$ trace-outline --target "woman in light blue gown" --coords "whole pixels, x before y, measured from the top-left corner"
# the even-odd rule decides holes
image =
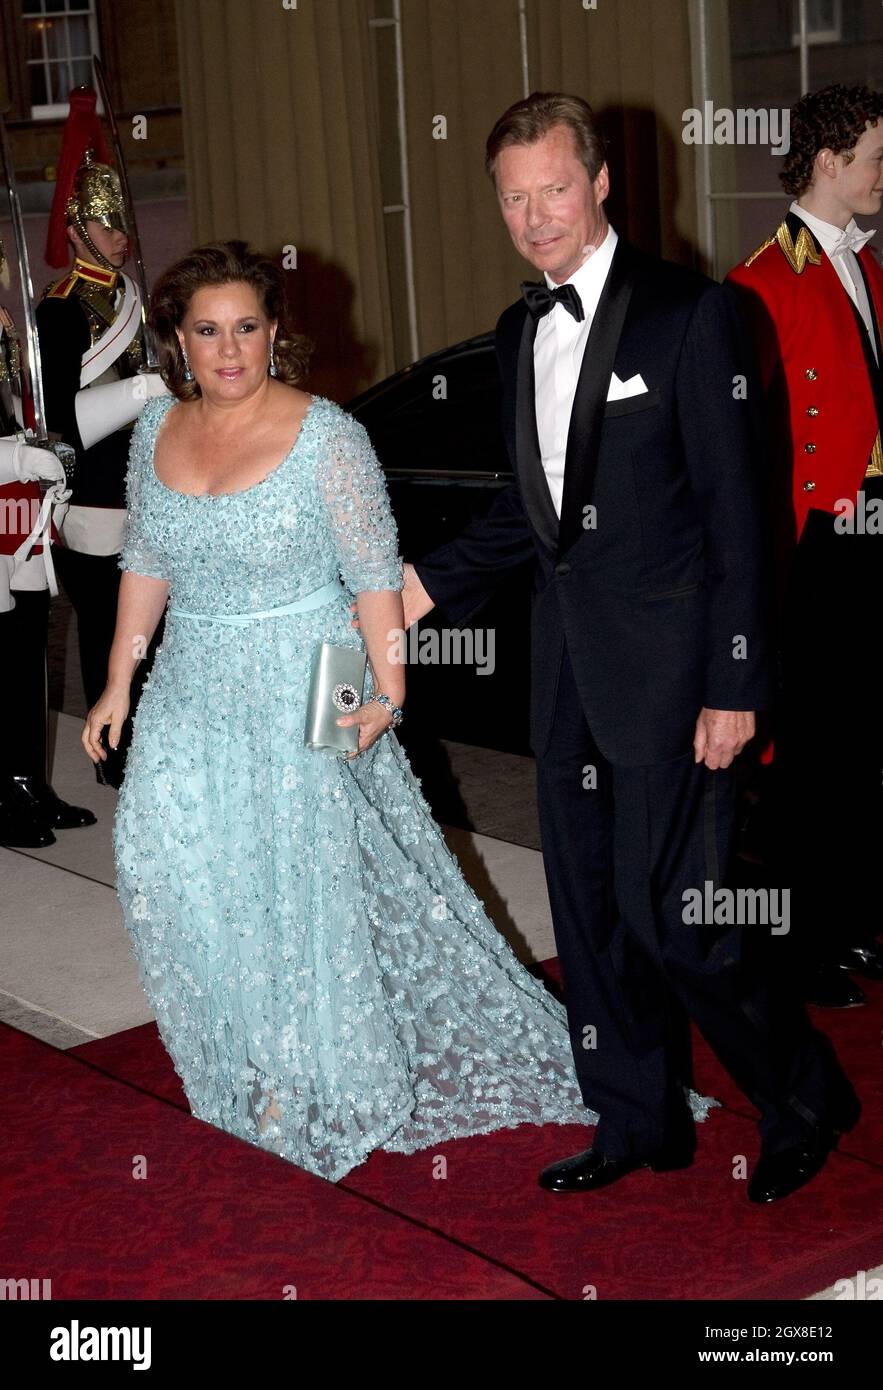
[[[595,1123],[575,1080],[565,1010],[523,966],[491,923],[439,832],[383,707],[372,700],[379,670],[389,691],[392,660],[380,635],[402,626],[402,567],[383,475],[364,428],[332,401],[298,391],[304,355],[285,325],[284,273],[238,241],[199,248],[164,274],[152,296],[151,317],[170,394],[148,400],[133,432],[128,475],[128,525],[118,619],[106,691],[88,715],[82,741],[93,760],[104,756],[100,731],[109,724],[112,744],[128,711],[127,684],[170,596],[163,639],[139,704],[113,831],[118,894],[144,989],[195,1116],[336,1182],[378,1148],[407,1153],[454,1138],[530,1123]],[[322,641],[369,651],[358,754],[349,759],[303,746],[312,655]],[[289,451],[269,470],[253,462],[273,434],[256,425],[250,475],[243,423],[288,420]],[[697,1119],[712,1104],[690,1093]],[[352,598],[359,600],[360,631],[352,627]],[[156,440],[162,432],[161,473],[155,467]]]

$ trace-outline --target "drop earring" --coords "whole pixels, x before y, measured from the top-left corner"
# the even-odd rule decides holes
[[[278,372],[275,361],[274,352],[274,342],[271,341],[269,368],[269,375],[274,378],[278,376]]]
[[[186,351],[182,346],[182,352],[185,370],[184,372],[183,379],[188,382],[194,379]]]

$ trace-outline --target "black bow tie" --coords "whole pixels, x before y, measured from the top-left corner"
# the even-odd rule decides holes
[[[550,312],[556,302],[561,302],[578,323],[585,317],[579,293],[570,282],[551,290],[542,282],[522,282],[521,291],[530,313],[537,320]]]

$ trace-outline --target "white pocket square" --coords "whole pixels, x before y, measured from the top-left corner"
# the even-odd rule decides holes
[[[644,393],[648,390],[641,375],[637,374],[625,381],[620,380],[614,372],[611,377],[607,398],[608,401],[618,400]]]

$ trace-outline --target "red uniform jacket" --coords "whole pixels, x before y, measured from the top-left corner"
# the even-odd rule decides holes
[[[873,454],[881,467],[878,409],[855,311],[834,267],[805,224],[790,212],[774,237],[726,276],[740,291],[754,337],[768,408],[770,463],[776,478],[776,531],[783,542],[796,543],[811,507],[835,513],[839,498],[855,499]],[[868,245],[858,254],[879,326],[883,325],[883,271]]]

